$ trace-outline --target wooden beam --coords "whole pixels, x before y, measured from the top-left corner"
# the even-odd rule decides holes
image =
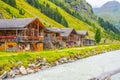
[[[103,73],[96,77],[89,79],[90,80],[103,80],[107,79],[116,74],[120,73],[120,69],[116,69],[118,70],[114,70],[109,72]]]

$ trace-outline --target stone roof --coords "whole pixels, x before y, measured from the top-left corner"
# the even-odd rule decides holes
[[[75,30],[72,28],[61,28],[61,34],[60,32],[61,36],[66,37],[68,37],[73,31],[76,35],[77,34]]]
[[[50,32],[61,33],[61,29],[57,28],[46,28],[46,32]]]
[[[87,36],[88,34],[88,32],[84,30],[82,31],[77,31],[77,34],[80,35]]]
[[[38,18],[18,18],[16,19],[0,19],[0,29],[7,29],[10,28],[8,29],[15,28],[23,28]]]

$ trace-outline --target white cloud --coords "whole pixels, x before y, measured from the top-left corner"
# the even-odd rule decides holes
[[[120,3],[120,0],[85,0],[94,7],[99,7],[106,3],[106,2],[111,1],[119,1]]]

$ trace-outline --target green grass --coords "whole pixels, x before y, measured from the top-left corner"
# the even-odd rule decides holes
[[[120,44],[110,44],[112,45],[108,44],[110,45],[102,45],[87,47],[80,47],[72,48],[57,50],[51,50],[39,52],[10,52],[0,51],[0,74],[3,73],[4,69],[5,70],[9,71],[12,66],[19,66],[16,64],[18,61],[22,61],[24,66],[27,67],[27,66],[30,62],[28,61],[30,61],[34,62],[37,58],[38,57],[46,58],[46,59],[48,63],[53,62],[54,62],[62,57],[67,57],[65,58],[71,57],[75,58],[78,54],[79,55],[83,58],[98,54],[99,54],[105,51],[108,51],[120,49]]]

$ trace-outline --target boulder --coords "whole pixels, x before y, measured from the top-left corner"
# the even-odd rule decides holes
[[[49,68],[49,66],[45,65],[47,66],[42,66],[41,70],[42,69],[43,70]]]
[[[75,60],[71,59],[68,59],[68,62],[73,62]]]
[[[10,77],[14,78],[16,74],[14,70],[11,70],[9,74],[10,76]]]
[[[28,64],[28,67],[31,68],[35,67],[35,64]]]
[[[3,80],[1,77],[0,80]]]
[[[43,58],[41,65],[42,64],[46,64],[46,58]]]
[[[9,77],[13,77],[12,78],[16,76],[16,75],[20,75],[20,71],[16,68],[13,68],[9,73]]]
[[[60,62],[56,61],[56,65],[59,65],[59,63]]]
[[[24,64],[20,61],[18,61],[17,64],[19,65]]]
[[[2,79],[6,78],[8,74],[8,72],[6,70],[0,77]]]
[[[66,57],[64,57],[60,59],[59,60],[60,63],[68,62]]]
[[[30,74],[31,74],[35,72],[33,69],[29,68],[27,68],[27,73]]]
[[[20,73],[23,75],[27,75],[27,72],[24,66],[21,66],[19,69]]]

